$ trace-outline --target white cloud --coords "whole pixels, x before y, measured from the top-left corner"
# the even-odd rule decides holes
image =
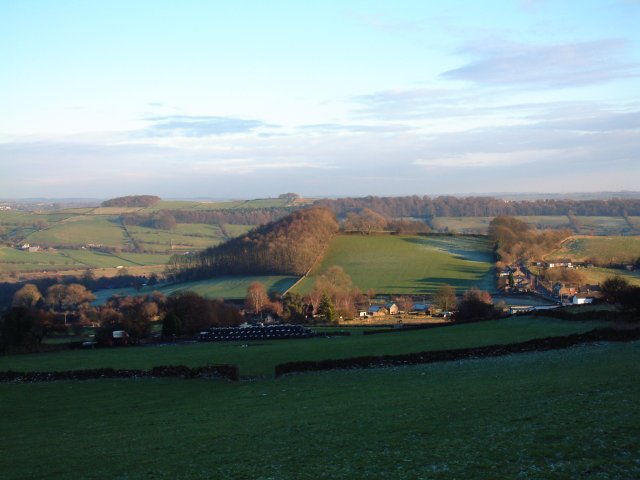
[[[457,53],[472,59],[462,67],[447,71],[441,75],[444,79],[468,81],[482,85],[519,85],[541,88],[563,88],[602,83],[625,78],[632,78],[640,76],[640,63],[624,60],[625,55],[629,48],[629,42],[622,39],[609,39],[549,45],[517,43],[501,39],[487,39],[466,46]]]

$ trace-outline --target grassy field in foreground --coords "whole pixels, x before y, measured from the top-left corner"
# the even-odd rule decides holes
[[[431,294],[443,283],[450,284],[461,290],[476,287],[494,291],[494,280],[492,272],[492,254],[485,238],[449,236],[430,237],[385,235],[380,236],[340,235],[334,238],[327,253],[319,266],[295,290],[301,292],[306,292],[312,289],[315,277],[334,265],[341,266],[351,277],[354,285],[365,291],[373,288],[377,293],[394,294],[406,293],[419,294]]]
[[[2,479],[56,478],[199,479],[349,479],[366,478],[379,480],[432,479],[631,479],[640,478],[640,452],[638,448],[640,382],[640,342],[628,344],[601,344],[560,351],[410,367],[297,375],[255,382],[228,383],[221,381],[161,379],[93,381],[14,385],[0,385],[0,408],[4,415],[0,427],[0,453],[3,459]]]
[[[132,348],[85,350],[71,350],[58,352],[0,357],[0,370],[62,370],[105,367],[118,368],[150,368],[157,365],[178,364],[197,366],[220,363],[239,364],[241,376],[273,376],[275,365],[286,362],[300,360],[317,360],[358,356],[406,353],[518,342],[541,337],[564,335],[587,331],[603,325],[599,322],[569,322],[545,318],[525,317],[514,317],[508,319],[453,326],[433,329],[374,335],[354,335],[350,337],[318,338],[278,341],[265,341],[230,343],[204,343]]]
[[[275,291],[283,293],[299,279],[296,277],[272,275],[274,276],[228,276],[212,278],[204,280],[165,285],[144,287],[139,291],[133,288],[100,290],[95,292],[98,303],[103,303],[111,296],[117,294],[122,296],[144,294],[158,291],[167,296],[177,291],[193,291],[204,297],[213,299],[240,300],[245,298],[248,286],[254,282],[260,282],[264,284],[268,291]]]

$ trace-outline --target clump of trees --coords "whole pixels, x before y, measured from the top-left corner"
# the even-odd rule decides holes
[[[404,219],[396,219],[392,220],[381,214],[369,208],[364,208],[358,211],[348,212],[343,222],[343,228],[345,232],[354,233],[361,233],[369,235],[375,232],[393,232],[401,234],[410,234],[427,233],[431,231],[429,227],[424,221]]]
[[[493,243],[498,260],[504,264],[512,264],[516,262],[542,258],[543,255],[555,249],[561,241],[572,234],[567,230],[538,230],[530,228],[528,224],[510,216],[501,215],[496,217],[490,222],[488,234],[490,239]]]
[[[446,284],[441,284],[438,288],[433,296],[432,301],[432,305],[436,308],[442,311],[451,311],[456,307],[457,303],[457,298],[455,289],[453,286]]]
[[[157,229],[168,230],[172,230],[177,226],[177,221],[174,215],[165,210],[162,210],[148,215],[136,214],[130,214],[122,215],[121,219],[124,225],[131,226],[140,226]]]
[[[348,318],[354,317],[356,313],[356,304],[362,300],[363,296],[360,290],[354,286],[351,277],[346,273],[342,267],[334,265],[330,267],[320,275],[316,279],[313,290],[309,295],[309,304],[318,305],[317,313],[328,321],[333,321],[339,317]]]
[[[67,324],[67,317],[69,313],[77,313],[87,309],[90,303],[95,299],[95,295],[83,285],[74,283],[72,284],[55,284],[48,288],[45,300],[46,305],[50,306],[55,312],[64,314],[64,323]]]
[[[604,300],[611,304],[618,306],[621,310],[636,313],[640,313],[640,286],[631,285],[626,279],[619,276],[607,278],[601,285],[601,292]]]
[[[399,234],[420,234],[427,233],[431,232],[431,228],[423,221],[403,219],[393,220],[389,222],[387,228],[392,231]]]
[[[101,206],[106,207],[140,207],[144,208],[152,206],[156,204],[161,200],[160,197],[151,195],[132,195],[128,196],[118,197],[111,199],[102,202]]]
[[[0,319],[0,351],[4,352],[11,348],[33,349],[39,345],[47,334],[55,329],[54,319],[52,314],[41,310],[24,306],[14,306],[6,312],[4,316]]]
[[[66,331],[68,314],[74,314],[74,319],[83,319],[85,314],[89,309],[90,302],[96,297],[83,286],[78,284],[55,284],[50,286],[44,296],[36,285],[28,283],[23,286],[14,294],[10,308],[0,322],[0,344],[3,350],[11,347],[28,348],[34,348],[41,343],[45,336],[55,331],[61,332]]]
[[[358,212],[351,212],[347,213],[344,223],[344,230],[347,232],[358,232],[368,234],[368,235],[376,231],[385,231],[388,224],[388,219],[384,216],[368,208],[364,208]]]
[[[489,292],[474,288],[465,292],[462,299],[458,302],[457,309],[452,318],[456,321],[477,321],[488,320],[497,316],[502,312],[494,307],[493,300]]]
[[[292,275],[304,275],[340,228],[331,211],[325,208],[314,207],[298,211],[278,221],[261,226],[242,236],[230,240],[220,245],[189,255],[175,255],[171,258],[168,273],[178,278],[193,278],[217,275],[273,274]]]
[[[556,268],[542,269],[539,276],[540,280],[554,283],[558,282],[562,283],[578,285],[584,283],[584,276],[579,270],[562,267]]]
[[[54,332],[67,334],[70,327],[78,333],[85,327],[96,327],[96,341],[109,345],[113,339],[112,333],[117,330],[125,331],[130,343],[139,343],[150,335],[153,322],[162,322],[162,334],[170,337],[180,335],[194,335],[204,329],[214,326],[236,326],[242,323],[242,317],[238,309],[219,300],[210,300],[192,292],[179,292],[167,297],[157,292],[141,296],[113,296],[102,306],[92,306],[89,302],[95,298],[92,293],[80,285],[57,284],[50,287],[44,297],[35,285],[26,284],[14,296],[12,307],[0,320],[0,347],[4,350],[17,347],[31,349],[36,348],[46,336]]]

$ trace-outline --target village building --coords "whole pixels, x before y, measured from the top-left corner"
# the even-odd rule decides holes
[[[573,268],[573,264],[571,259],[569,258],[562,258],[564,259],[559,259],[547,262],[546,261],[545,267],[548,268],[557,268],[562,267],[569,268]]]
[[[399,308],[397,304],[393,302],[389,302],[391,303],[387,303],[385,307],[389,314],[392,315],[396,315],[400,312]]]
[[[594,298],[585,293],[576,293],[572,298],[572,304],[576,305],[589,304],[593,303]]]
[[[369,307],[368,311],[368,315],[370,316],[377,317],[385,316],[390,312],[384,307],[386,306],[378,305],[373,305]]]

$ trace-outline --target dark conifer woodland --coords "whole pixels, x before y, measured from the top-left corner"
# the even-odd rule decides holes
[[[225,243],[199,252],[187,255],[176,255],[172,257],[171,266],[177,276],[189,278],[202,277],[210,275],[257,275],[264,274],[301,275],[307,272],[339,229],[339,225],[333,213],[328,208],[314,207],[295,212],[279,220],[259,227],[240,237],[232,239]]]

